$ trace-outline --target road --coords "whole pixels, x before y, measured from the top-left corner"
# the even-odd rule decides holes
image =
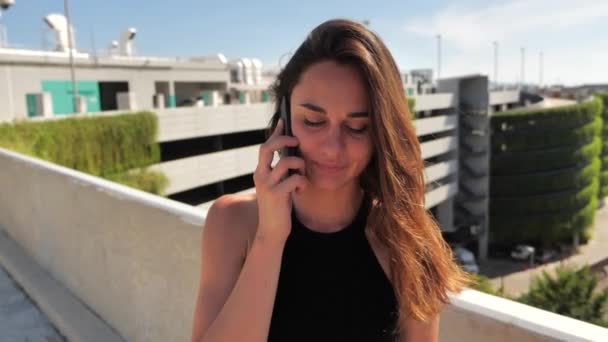
[[[526,292],[533,277],[537,275],[541,275],[544,269],[550,273],[562,263],[566,265],[582,265],[587,264],[591,265],[608,260],[608,201],[605,201],[604,206],[597,211],[595,220],[593,237],[587,244],[580,246],[578,253],[564,259],[535,267],[531,269],[526,269],[527,264],[524,262],[516,262],[508,260],[500,260],[492,259],[487,262],[480,265],[482,273],[489,276],[495,288],[500,287],[501,282],[504,284],[505,292],[511,295],[517,296]],[[500,273],[509,273],[501,277],[495,274]],[[503,272],[497,272],[499,268]],[[602,284],[606,283],[605,279]]]

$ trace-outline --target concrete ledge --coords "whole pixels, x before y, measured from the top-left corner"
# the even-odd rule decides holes
[[[441,331],[439,335],[450,336],[450,340],[463,341],[494,341],[498,342],[509,341],[608,341],[608,329],[592,324],[520,303],[470,289],[466,289],[456,296],[450,295],[451,304],[442,316]]]
[[[16,153],[0,148],[0,225],[11,239],[37,264],[125,340],[136,342],[161,341],[187,341],[190,337],[199,280],[201,248],[200,243],[203,224],[206,214],[204,210],[134,189],[41,160]]]
[[[25,291],[28,295],[39,307],[60,332],[64,336],[70,341],[83,341],[124,342],[125,340],[90,310],[68,290],[54,279],[31,258],[8,236],[2,227],[0,227],[0,263]]]

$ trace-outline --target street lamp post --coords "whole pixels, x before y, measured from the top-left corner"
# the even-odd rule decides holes
[[[438,34],[437,37],[437,80],[439,80],[441,73],[441,34]]]
[[[68,44],[69,54],[70,72],[73,91],[72,92],[72,97],[74,109],[74,113],[78,113],[78,103],[77,98],[78,94],[76,82],[75,77],[74,63],[73,54],[73,35],[69,13],[69,7],[68,0],[64,0],[64,14],[66,18],[67,24]]]
[[[494,48],[494,82],[496,89],[498,86],[498,42],[496,41],[493,42]]]
[[[529,282],[529,287],[531,286],[533,278],[534,257],[535,253],[535,248],[531,246],[530,245],[529,251],[530,249],[530,264],[529,271],[530,275]]]
[[[525,49],[523,46],[521,49],[521,80],[520,78],[521,87],[523,88],[525,80]]]
[[[8,40],[5,26],[0,23],[0,47],[3,47],[8,46]],[[2,12],[6,11],[7,10],[13,5],[15,0],[0,0],[0,18],[2,18]]]
[[[539,59],[539,88],[543,87],[542,86],[543,80],[543,53],[541,50],[540,54]]]

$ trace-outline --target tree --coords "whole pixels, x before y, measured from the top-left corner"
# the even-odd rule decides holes
[[[577,270],[569,266],[558,266],[554,277],[543,271],[542,277],[535,277],[528,293],[525,294],[516,300],[522,303],[570,317],[606,327],[608,327],[608,322],[605,317],[608,311],[608,288],[601,291],[595,291],[599,280],[597,275],[593,274],[589,266],[582,267]]]

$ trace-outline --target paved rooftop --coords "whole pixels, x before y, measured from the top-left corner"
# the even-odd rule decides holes
[[[4,269],[0,266],[0,342],[56,342],[65,341],[63,337],[59,334],[47,318],[27,296]]]

